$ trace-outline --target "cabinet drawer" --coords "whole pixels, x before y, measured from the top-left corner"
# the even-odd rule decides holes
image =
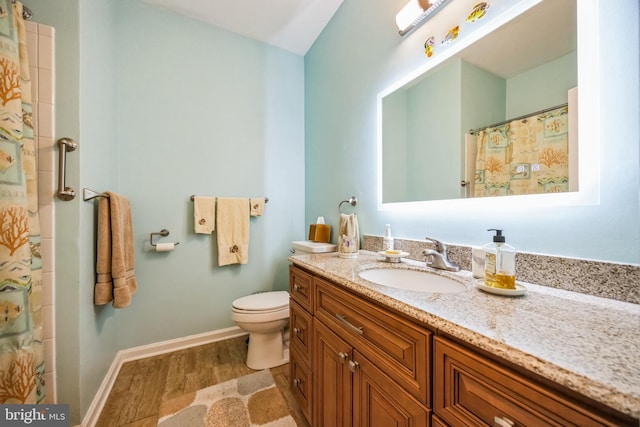
[[[431,394],[428,386],[431,382],[431,333],[392,313],[386,312],[376,305],[321,279],[315,278],[315,316],[342,336],[360,352],[379,366],[394,380],[410,393],[427,406],[431,406]]]
[[[509,421],[515,426],[615,426],[626,425],[631,420],[619,419],[612,414],[598,413],[596,408],[585,406],[512,371],[491,360],[487,359],[441,337],[435,337],[434,342],[434,412],[449,425],[491,426],[509,425]]]
[[[290,284],[290,296],[306,310],[312,314],[313,308],[313,279],[311,275],[297,268],[290,266],[290,272],[289,276]]]
[[[304,362],[304,358],[297,352],[295,348],[291,348],[291,355],[289,364],[291,384],[291,391],[307,421],[311,424],[312,420],[311,416],[312,412],[312,392],[313,388],[312,379],[312,372],[309,366]]]
[[[290,346],[296,349],[309,365],[311,365],[312,349],[313,325],[312,316],[299,305],[295,301],[291,300],[290,307]]]

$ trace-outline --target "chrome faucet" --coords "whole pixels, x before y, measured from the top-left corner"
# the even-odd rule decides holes
[[[435,244],[437,250],[429,249],[422,250],[423,255],[427,256],[426,265],[433,268],[456,272],[460,270],[460,266],[454,262],[448,259],[447,252],[447,246],[442,242],[425,236],[426,240]]]

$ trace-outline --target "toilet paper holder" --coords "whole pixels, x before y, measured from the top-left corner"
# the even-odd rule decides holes
[[[157,243],[154,243],[153,238],[154,240],[154,236],[160,236],[165,237],[169,235],[170,234],[169,230],[165,229],[163,229],[159,232],[151,232],[150,235],[150,244],[155,247],[157,246]],[[180,242],[176,242],[175,245],[178,245],[179,243]]]

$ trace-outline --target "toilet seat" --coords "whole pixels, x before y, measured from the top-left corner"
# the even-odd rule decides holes
[[[236,323],[240,322],[258,324],[289,318],[290,307],[289,309],[289,293],[286,291],[273,291],[254,294],[236,299],[232,304],[232,312],[231,317]]]
[[[239,298],[233,301],[232,306],[232,311],[244,313],[268,313],[277,312],[289,307],[289,293],[286,291],[273,291],[254,294]]]

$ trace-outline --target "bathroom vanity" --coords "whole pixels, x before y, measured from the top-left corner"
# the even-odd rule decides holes
[[[452,273],[436,272],[415,261],[408,260],[399,265],[382,263],[384,258],[373,252],[361,251],[358,259],[344,260],[333,254],[292,256],[290,271],[290,369],[291,389],[308,421],[314,426],[455,426],[622,425],[637,426],[640,418],[640,368],[637,362],[640,346],[637,327],[640,323],[640,306],[528,284],[525,296],[513,298],[484,293],[477,289],[469,272]],[[418,269],[449,277],[463,284],[466,289],[457,293],[435,293],[407,290],[378,285],[359,277],[360,270],[380,268]]]

